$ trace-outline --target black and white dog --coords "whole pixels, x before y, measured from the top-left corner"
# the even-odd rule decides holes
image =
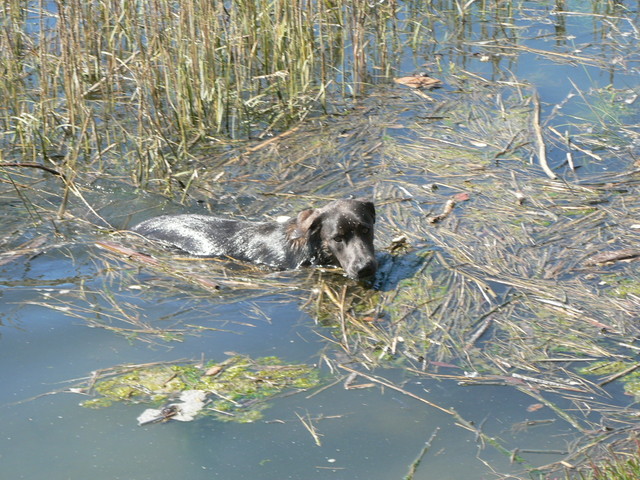
[[[348,276],[357,280],[374,276],[377,266],[373,242],[374,238],[375,208],[371,201],[347,199],[334,201],[321,208],[303,210],[296,217],[283,222],[253,222],[193,214],[167,215],[149,219],[135,226],[132,230],[148,238],[198,256],[218,256],[261,264],[283,269],[290,269],[312,265],[334,265],[342,267]]]

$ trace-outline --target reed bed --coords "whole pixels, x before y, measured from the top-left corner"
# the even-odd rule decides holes
[[[312,112],[336,108],[327,97],[348,99],[359,93],[373,64],[385,76],[391,75],[393,22],[397,22],[395,1],[371,5],[363,0],[348,2],[308,1],[243,1],[230,3],[195,0],[173,4],[165,2],[121,2],[108,0],[59,2],[32,2],[13,0],[2,6],[4,34],[0,38],[0,59],[6,71],[0,83],[0,95],[4,100],[0,142],[5,158],[56,163],[63,159],[70,172],[88,164],[94,169],[115,168],[136,173],[134,177],[140,183],[174,174],[177,162],[192,159],[190,150],[196,143],[226,145],[232,139],[283,131]]]
[[[153,1],[123,3],[107,0],[56,2],[34,2],[11,0],[2,5],[3,34],[0,38],[0,59],[5,73],[0,80],[0,98],[4,98],[0,118],[0,149],[3,161],[31,162],[61,170],[71,189],[81,170],[127,176],[131,181],[179,196],[197,173],[191,163],[207,156],[207,168],[214,169],[229,155],[230,147],[248,136],[264,140],[288,130],[311,114],[338,113],[354,105],[372,84],[389,83],[394,76],[411,73],[400,70],[409,52],[415,56],[415,69],[472,74],[464,69],[468,54],[483,53],[500,78],[502,61],[523,53],[546,55],[553,61],[606,67],[611,64],[611,53],[605,49],[596,56],[544,50],[534,51],[519,42],[519,35],[546,15],[546,11],[511,2],[406,1],[369,2],[358,0],[340,2],[312,1],[206,2],[195,0],[173,4]],[[596,34],[612,39],[624,49],[636,38],[623,4],[601,0],[592,0],[587,16],[612,18]],[[448,66],[440,63],[443,45],[453,45],[456,52]],[[472,29],[475,21],[499,23],[500,29]],[[516,27],[515,17],[526,19],[524,26]],[[559,10],[558,19],[574,12]]]
[[[109,0],[36,2],[12,0],[3,3],[0,60],[3,68],[0,89],[3,107],[0,113],[0,147],[4,161],[36,162],[48,166],[60,165],[70,182],[80,169],[129,175],[135,183],[174,187],[169,179],[185,182],[192,173],[187,166],[196,158],[222,156],[237,140],[252,137],[263,140],[287,130],[312,114],[338,113],[355,104],[372,84],[389,83],[393,77],[408,73],[403,62],[409,54],[414,57],[415,70],[462,72],[469,54],[483,53],[501,77],[501,62],[523,52],[544,55],[555,61],[607,67],[612,62],[608,49],[595,56],[531,49],[519,42],[520,33],[546,16],[546,9],[529,9],[518,2],[398,1],[369,2],[365,0],[331,2],[323,0],[289,2],[272,0],[230,2],[193,0],[172,4],[158,1],[122,2]],[[598,34],[624,46],[633,41],[624,5],[606,0],[592,0],[587,16],[612,18]],[[454,53],[449,64],[441,64],[441,56],[451,45]],[[474,29],[474,22],[493,22],[501,27]],[[516,27],[515,17],[526,19],[523,26]],[[558,18],[573,13],[559,9]]]

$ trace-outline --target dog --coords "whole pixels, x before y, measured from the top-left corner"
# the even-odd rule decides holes
[[[377,269],[374,246],[375,207],[372,202],[360,199],[344,199],[334,201],[321,208],[303,210],[295,217],[282,222],[255,222],[195,214],[166,215],[149,219],[133,227],[133,231],[147,238],[198,256],[216,256],[265,265],[280,269],[294,269],[304,266],[340,266],[348,277],[359,280],[373,277]]]

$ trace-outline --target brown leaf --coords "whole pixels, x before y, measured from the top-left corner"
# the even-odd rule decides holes
[[[223,369],[223,367],[216,365],[217,366],[213,366],[206,370],[207,371],[203,374],[206,376],[214,376],[220,373]]]
[[[469,193],[465,192],[461,192],[454,195],[453,196],[454,201],[458,202],[467,201],[471,198],[470,197]]]
[[[537,404],[532,404],[527,407],[527,412],[533,412],[538,410],[544,407],[544,404],[540,403],[535,403]]]
[[[422,73],[409,76],[397,78],[393,78],[395,82],[412,88],[434,88],[438,86],[442,83],[441,80],[429,76],[426,74]]]

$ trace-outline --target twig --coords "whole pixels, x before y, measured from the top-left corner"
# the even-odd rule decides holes
[[[481,325],[471,337],[465,346],[465,350],[471,349],[476,342],[487,330],[490,326],[492,322],[491,315],[497,311],[504,307],[513,301],[511,297],[501,304],[496,306],[489,311],[483,315],[478,320],[482,321]]]
[[[339,367],[349,372],[355,373],[371,381],[377,383],[386,387],[397,391],[426,404],[446,413],[450,415],[455,415],[455,412],[435,404],[427,400],[382,379],[375,376],[369,375],[353,369],[344,365],[339,365]]]
[[[339,315],[341,327],[343,343],[344,348],[348,354],[350,351],[347,334],[346,323],[345,307],[347,290],[347,286],[345,285],[342,290],[341,295],[340,302],[338,306],[339,310]]]
[[[477,330],[471,337],[465,346],[465,350],[471,349],[479,338],[487,331],[490,326],[492,322],[492,318],[490,317],[486,317],[481,325]]]
[[[269,145],[294,133],[300,129],[302,125],[297,126],[292,128],[280,134],[259,143],[253,146],[246,149],[246,153],[252,153],[257,151]]]
[[[411,465],[408,473],[404,478],[404,480],[413,480],[415,474],[424,456],[428,451],[431,447],[432,442],[435,438],[439,430],[439,427],[436,427],[432,434],[426,442],[423,448],[417,457]]]
[[[587,265],[592,265],[601,264],[623,260],[631,260],[640,257],[640,249],[625,249],[614,251],[610,251],[599,253],[593,256],[584,262]]]
[[[546,154],[546,145],[545,145],[540,122],[540,103],[538,93],[535,91],[532,97],[534,107],[533,112],[533,127],[535,135],[535,138],[538,149],[538,157],[541,167],[548,177],[552,179],[557,179],[557,177],[548,165]]]
[[[545,405],[553,411],[561,418],[571,425],[577,430],[583,434],[587,434],[587,430],[579,424],[577,420],[556,405],[552,402],[548,400],[541,395],[535,392],[531,388],[525,387],[515,387],[520,391],[532,397],[541,403]]]
[[[99,241],[94,244],[100,248],[119,255],[124,256],[128,259],[137,261],[155,267],[160,265],[159,261],[151,256],[112,242],[104,241]]]
[[[457,202],[453,199],[449,199],[446,203],[442,213],[437,215],[431,216],[427,218],[427,222],[432,224],[437,223],[448,217],[453,210]]]
[[[0,254],[0,266],[7,264],[25,255],[38,253],[40,252],[39,248],[48,242],[48,239],[43,235],[30,240],[22,244],[15,249],[10,251],[4,252]]]
[[[594,153],[589,150],[582,148],[572,141],[566,136],[563,135],[559,132],[553,127],[549,125],[548,129],[555,134],[560,138],[564,139],[569,147],[574,148],[582,153],[591,157],[598,161],[602,161],[602,157]]]
[[[493,48],[497,48],[501,50],[517,50],[522,52],[526,52],[558,59],[564,59],[581,63],[587,65],[602,67],[604,66],[604,62],[596,60],[597,59],[561,52],[557,52],[529,47],[524,45],[512,46],[505,45],[504,43],[495,44],[483,43],[482,48],[486,49]]]
[[[584,389],[578,388],[576,382],[573,385],[541,379],[516,373],[511,373],[512,377],[521,380],[525,382],[534,383],[552,388],[558,388],[566,390],[580,392],[584,392]]]
[[[640,363],[636,363],[636,364],[618,373],[612,375],[599,382],[597,385],[601,387],[608,384],[615,380],[635,371],[636,369],[640,368]]]
[[[316,445],[319,446],[323,446],[320,440],[320,436],[317,432],[310,419],[307,413],[307,421],[301,416],[296,412],[295,414],[304,426],[309,432],[313,438]]]
[[[129,260],[143,264],[153,269],[158,269],[172,276],[197,285],[208,290],[219,290],[221,285],[216,282],[212,281],[199,275],[189,274],[184,274],[181,272],[167,269],[159,260],[149,255],[137,251],[116,243],[107,241],[99,241],[94,244],[100,248]]]
[[[65,179],[64,174],[52,168],[36,163],[15,163],[0,163],[0,167],[20,167],[40,169],[55,175],[59,176],[63,179]]]

